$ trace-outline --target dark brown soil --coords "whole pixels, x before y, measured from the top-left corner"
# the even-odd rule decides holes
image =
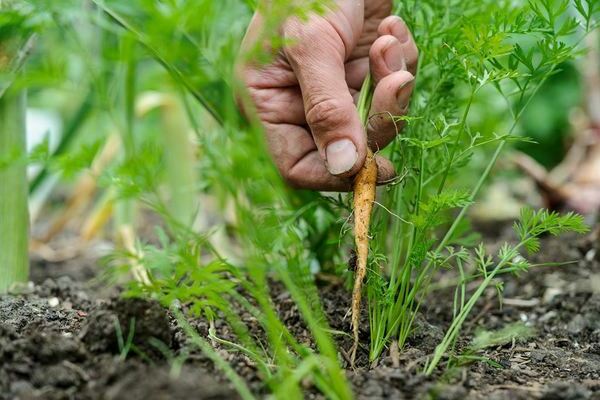
[[[95,274],[95,264],[87,259],[79,272],[76,262],[33,265],[35,283],[22,294],[0,297],[0,399],[237,399],[233,389],[205,356],[188,346],[187,340],[170,315],[158,304],[142,300],[118,298],[118,291],[107,293],[84,282]],[[443,335],[451,315],[451,289],[438,289],[430,297],[417,320],[417,327],[406,348],[394,360],[387,352],[377,365],[368,366],[366,348],[359,358],[360,369],[346,372],[359,399],[407,398],[474,399],[600,399],[600,261],[590,238],[545,239],[543,255],[537,261],[581,260],[575,264],[559,267],[542,267],[523,277],[505,277],[504,306],[500,308],[493,289],[486,294],[465,326],[458,348],[463,348],[477,329],[497,330],[510,323],[522,321],[536,330],[533,337],[490,348],[479,354],[495,363],[477,362],[427,378],[422,375],[423,364]],[[340,285],[324,284],[321,288],[323,305],[333,330],[348,330],[349,320],[345,319],[350,299],[348,292]],[[290,296],[277,285],[272,286],[280,316],[293,333],[303,341],[308,341],[310,337]],[[219,350],[260,397],[264,390],[251,362],[241,354],[232,354]],[[217,321],[217,334],[224,339],[234,339],[229,329]],[[203,335],[209,330],[206,320],[189,321]],[[338,336],[340,349],[348,349],[351,344],[346,336]],[[368,327],[365,322],[362,333],[364,343],[368,341]],[[307,398],[319,397],[308,387]]]

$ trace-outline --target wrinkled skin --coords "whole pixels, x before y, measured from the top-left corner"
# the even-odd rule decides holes
[[[376,152],[390,143],[399,132],[401,124],[393,122],[389,115],[405,115],[413,89],[418,57],[418,50],[410,32],[401,18],[390,15],[393,2],[386,0],[338,0],[334,9],[322,16],[312,15],[307,22],[292,18],[281,26],[281,35],[292,43],[281,50],[270,65],[243,65],[240,69],[256,112],[264,126],[270,151],[283,178],[293,187],[327,191],[347,191],[352,189],[352,178],[363,165],[367,152],[367,140],[355,106],[361,86],[369,70],[373,76],[375,87],[368,128],[369,146]],[[263,17],[258,13],[253,17],[242,48],[253,46],[260,35]],[[380,183],[393,179],[395,174],[392,163],[377,155]]]

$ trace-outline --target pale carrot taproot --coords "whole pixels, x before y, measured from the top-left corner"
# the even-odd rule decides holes
[[[369,229],[373,207],[375,200],[378,169],[373,151],[369,147],[364,164],[354,179],[354,234],[357,258],[353,291],[352,296],[351,320],[353,333],[354,343],[351,350],[351,363],[354,367],[359,341],[359,329],[363,283],[366,276],[369,248]],[[366,128],[372,96],[372,85],[370,76],[367,76],[362,88],[357,107],[361,120]]]

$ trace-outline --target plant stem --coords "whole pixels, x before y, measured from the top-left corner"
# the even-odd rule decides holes
[[[137,61],[135,58],[135,49],[134,42],[129,38],[125,38],[123,42],[123,48],[122,53],[125,59],[124,84],[124,128],[121,132],[125,160],[129,160],[135,157],[136,151],[135,128],[135,105],[137,90],[136,92]],[[136,209],[137,205],[135,199],[125,198],[121,198],[116,200],[115,215],[115,219],[116,235],[120,242],[120,244],[129,250],[135,250],[134,244],[136,236],[135,230],[136,214]]]
[[[198,206],[196,198],[196,191],[197,179],[195,171],[196,156],[189,135],[190,130],[184,106],[175,96],[167,99],[161,111],[162,115],[166,165],[166,171],[169,182],[170,195],[169,204],[171,213],[179,223],[191,226],[196,215]]]
[[[154,47],[150,40],[142,32],[138,30],[124,18],[112,9],[105,5],[103,1],[97,0],[92,0],[95,4],[120,25],[134,36],[139,43],[143,45],[156,60],[166,69],[168,73],[172,75],[175,81],[180,82],[190,93],[209,113],[220,125],[224,125],[224,117],[223,112],[219,109],[219,105],[205,96],[188,78],[183,72],[165,58],[164,54],[158,49]],[[197,54],[204,62],[209,62],[201,54]]]
[[[255,398],[251,391],[245,382],[235,371],[227,361],[216,351],[210,346],[210,344],[195,331],[186,320],[182,313],[178,310],[174,310],[177,320],[179,324],[190,339],[191,343],[195,345],[203,351],[225,375],[230,381],[235,388],[239,395],[244,400],[254,400]]]
[[[438,189],[437,194],[441,194],[445,186],[446,180],[452,168],[455,159],[456,153],[465,129],[468,116],[477,90],[473,90],[470,96],[464,111],[458,131],[455,142],[452,149],[448,163]]]
[[[487,165],[477,184],[473,190],[470,199],[471,203],[476,198],[488,177],[506,143],[506,139],[500,141],[491,160]],[[521,108],[515,117],[512,125],[508,133],[510,135],[514,132],[524,112],[532,100],[546,81],[553,73],[555,67],[542,79],[540,81],[534,89],[526,102]],[[436,252],[440,251],[445,247],[466,214],[471,204],[468,204],[464,207],[463,207],[437,248]],[[521,95],[520,103],[522,100],[524,95],[524,91]]]
[[[425,373],[427,375],[431,375],[452,343],[454,343],[462,325],[470,313],[475,304],[500,270],[509,263],[510,259],[505,256],[486,277],[479,286],[475,292],[454,319],[444,338],[440,344],[436,347],[432,361],[427,366]],[[520,243],[515,249],[516,252],[524,243]]]
[[[80,131],[80,129],[91,113],[93,105],[94,91],[90,90],[81,104],[73,116],[68,122],[62,133],[58,146],[52,154],[52,157],[56,157],[66,152],[72,142]],[[44,183],[49,174],[48,166],[44,166],[43,168],[33,179],[30,184],[29,191],[32,194]]]
[[[372,79],[370,74],[368,74],[365,79],[365,80],[361,89],[361,93],[358,100],[357,105],[357,110],[362,124],[366,127],[368,120],[368,115],[370,110],[373,94],[373,90]]]
[[[487,179],[489,175],[504,147],[507,140],[502,140],[498,145],[491,160],[489,162],[472,192],[469,198],[470,202],[474,201]],[[463,207],[437,248],[436,252],[440,251],[445,247],[466,214],[471,204]]]
[[[26,95],[23,91],[14,93],[9,90],[0,99],[0,293],[5,293],[13,284],[27,281],[29,276],[28,241],[29,226],[28,207],[28,193],[26,169],[26,138],[25,121]]]

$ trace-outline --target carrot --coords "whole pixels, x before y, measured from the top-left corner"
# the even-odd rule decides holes
[[[375,200],[377,173],[377,166],[373,152],[369,148],[365,163],[357,175],[354,182],[354,203],[355,225],[354,231],[357,260],[354,286],[352,297],[352,324],[354,340],[351,355],[351,364],[354,365],[357,350],[359,342],[359,327],[360,311],[363,283],[367,270],[367,263],[369,247],[369,228],[373,206]]]
[[[359,328],[363,282],[366,275],[369,246],[369,229],[373,205],[375,200],[377,176],[378,172],[374,154],[369,147],[365,162],[355,178],[354,183],[354,209],[355,223],[354,230],[357,262],[356,266],[355,279],[352,297],[352,325],[354,342],[351,352],[351,365],[354,366],[357,351],[359,343]],[[372,94],[372,83],[369,75],[363,85],[357,108],[364,126],[366,127]]]

